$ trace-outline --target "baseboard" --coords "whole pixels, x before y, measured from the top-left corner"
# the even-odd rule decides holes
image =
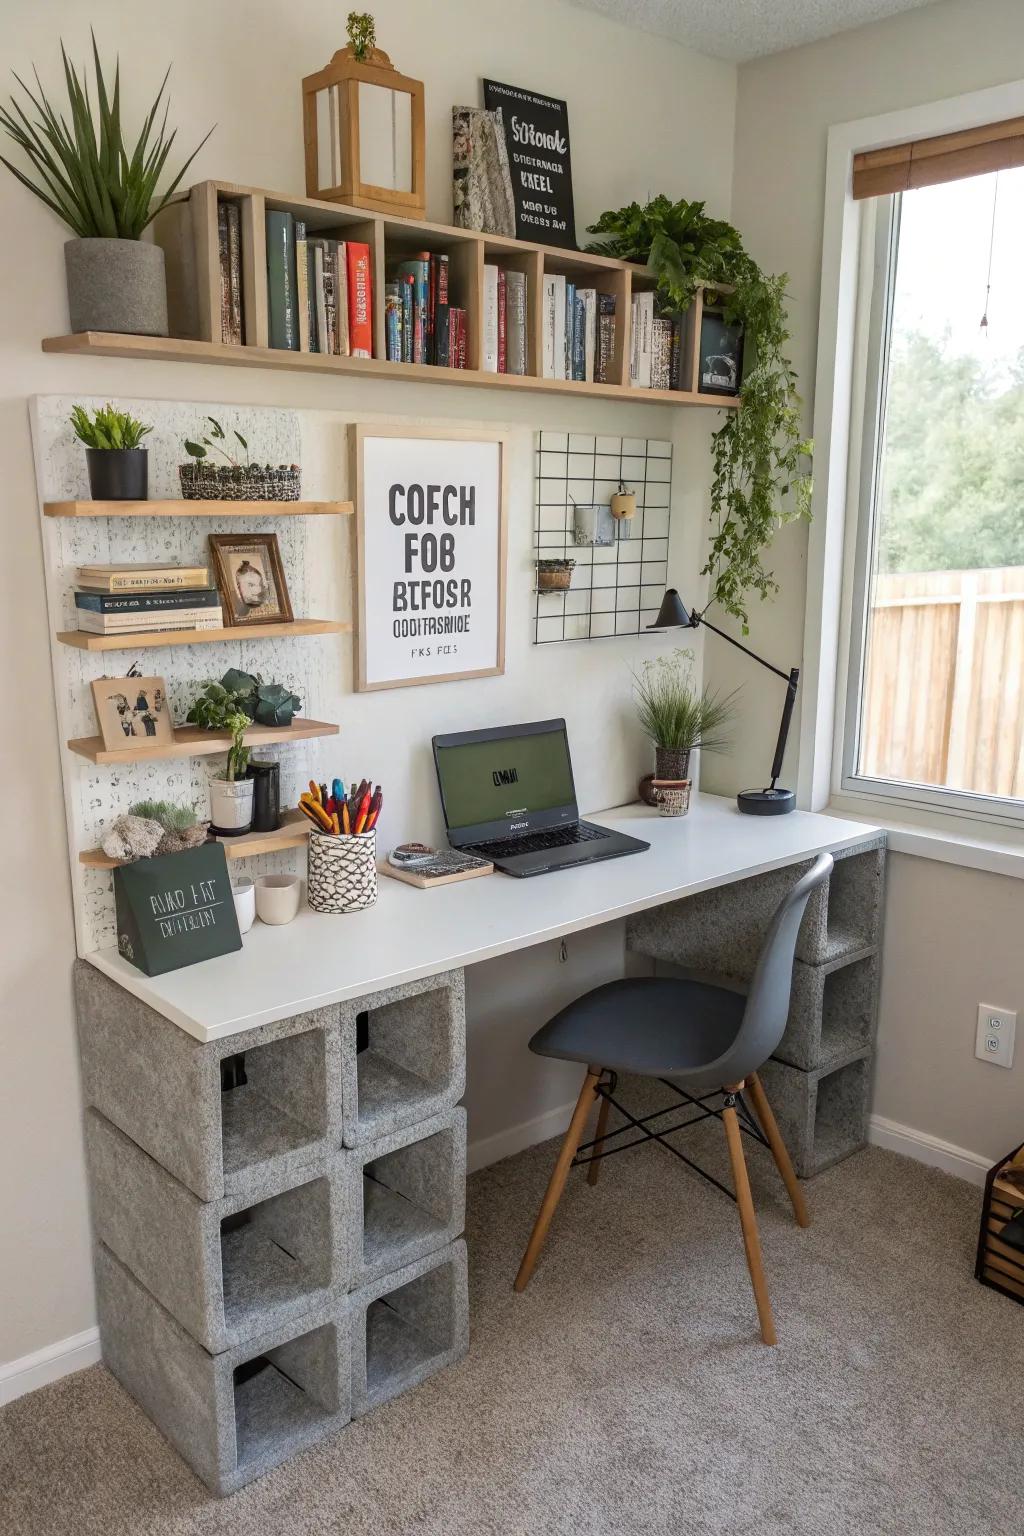
[[[6,1364],[0,1364],[0,1406],[60,1378],[98,1362],[101,1358],[98,1328],[93,1327]]]
[[[871,1115],[868,1137],[870,1143],[901,1154],[930,1166],[935,1167],[977,1186],[983,1186],[993,1160],[959,1147],[941,1139],[878,1115]]]
[[[508,1128],[492,1135],[470,1143],[467,1148],[467,1171],[471,1173],[553,1137],[563,1135],[570,1121],[574,1105],[573,1101],[533,1119]]]

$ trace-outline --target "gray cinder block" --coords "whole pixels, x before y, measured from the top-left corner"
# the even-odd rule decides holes
[[[335,1297],[295,1321],[215,1356],[206,1352],[102,1244],[97,1244],[96,1257],[99,1320],[104,1362],[208,1487],[220,1496],[231,1492],[344,1425],[351,1417],[351,1350],[349,1297]]]
[[[798,1174],[804,1178],[816,1175],[866,1144],[870,1088],[870,1053],[866,1049],[843,1064],[816,1071],[803,1071],[773,1059],[765,1064],[759,1074]]]
[[[233,1196],[204,1203],[92,1108],[85,1123],[94,1233],[205,1349],[215,1354],[307,1312],[333,1294],[348,1291],[353,1280],[354,1240],[358,1232],[354,1180],[357,1172],[348,1153],[324,1154],[297,1173],[289,1170],[264,1179],[258,1198]]]
[[[462,1233],[465,1223],[466,1111],[459,1107],[350,1153],[358,1172],[353,1182],[357,1233],[354,1282],[360,1286],[446,1246]]]
[[[362,1146],[420,1122],[456,1104],[465,1089],[465,1001],[463,972],[454,971],[388,989],[342,1005],[343,1071],[343,1131],[345,1146]],[[356,1052],[357,1018],[362,1012],[368,1015],[368,1045],[363,1051]]]
[[[468,1349],[468,1298],[466,1246],[461,1239],[443,1251],[426,1257],[351,1294],[353,1417],[361,1416],[416,1385],[462,1357]]]
[[[776,1059],[803,1070],[826,1069],[833,1063],[847,1060],[858,1051],[873,1044],[876,1029],[879,964],[877,953],[871,950],[854,959],[829,962],[813,967],[797,960],[794,967],[789,1017],[783,1038],[774,1054]]]
[[[303,1166],[321,1153],[342,1144],[343,1128],[341,1025],[337,1007],[317,1010],[207,1044],[200,1043],[88,964],[79,960],[74,968],[84,1099],[203,1200],[216,1200],[230,1194],[258,1196],[265,1178]],[[220,1060],[244,1053],[246,1082],[222,1094]]]

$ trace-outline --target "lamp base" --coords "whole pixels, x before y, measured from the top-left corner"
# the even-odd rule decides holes
[[[737,795],[737,805],[740,812],[751,815],[768,816],[787,814],[795,809],[795,793],[791,790],[783,788],[767,788],[756,790],[744,790]]]

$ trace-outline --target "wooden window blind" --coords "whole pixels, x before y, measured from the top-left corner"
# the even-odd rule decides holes
[[[859,199],[890,194],[1024,165],[1024,116],[997,123],[856,154],[853,163],[853,197]]]

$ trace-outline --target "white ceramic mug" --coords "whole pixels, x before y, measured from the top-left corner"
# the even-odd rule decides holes
[[[255,919],[256,910],[255,887],[252,878],[245,876],[231,879],[232,895],[240,933],[245,934],[250,930]]]
[[[295,918],[300,906],[302,891],[302,880],[300,876],[288,874],[258,876],[255,883],[255,901],[256,911],[262,922],[274,925],[287,924]]]

